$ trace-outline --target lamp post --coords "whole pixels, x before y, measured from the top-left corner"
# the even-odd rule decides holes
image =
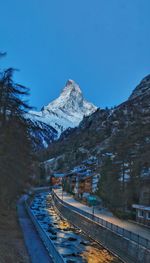
[[[96,197],[94,196],[90,196],[89,199],[89,203],[91,204],[92,208],[92,218],[94,219],[95,208],[96,202]]]
[[[92,211],[92,216],[94,220],[94,204],[93,202]]]
[[[62,180],[62,202],[63,200],[63,185],[64,181],[63,183],[63,177]]]
[[[79,175],[78,177],[78,200],[79,198]]]

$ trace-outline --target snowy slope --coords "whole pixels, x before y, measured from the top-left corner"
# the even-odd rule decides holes
[[[68,80],[65,87],[62,91],[59,97],[50,103],[46,106],[43,107],[40,112],[31,111],[29,117],[32,122],[36,122],[39,121],[48,125],[49,125],[55,129],[58,133],[58,137],[60,136],[63,131],[70,127],[73,128],[79,125],[85,115],[86,117],[96,111],[97,107],[96,107],[91,103],[90,103],[84,99],[82,92],[79,86],[72,80]]]

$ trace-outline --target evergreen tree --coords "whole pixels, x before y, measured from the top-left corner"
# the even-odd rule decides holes
[[[115,210],[121,207],[122,205],[121,186],[121,184],[119,180],[120,170],[119,171],[120,168],[118,164],[113,162],[112,161],[108,156],[104,162],[100,172],[101,176],[99,183],[98,188],[97,194],[101,197],[105,205],[111,209],[111,210]]]
[[[25,115],[31,107],[23,99],[23,97],[29,95],[29,90],[25,87],[19,84],[14,83],[13,79],[13,75],[14,71],[11,67],[0,74],[0,165],[1,169],[0,178],[0,204],[6,203],[8,207],[10,204],[21,190],[22,190],[26,182],[28,182],[30,173],[31,175],[32,155],[32,145],[30,133],[31,128],[28,122],[25,117]]]

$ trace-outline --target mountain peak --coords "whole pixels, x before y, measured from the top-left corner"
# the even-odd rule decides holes
[[[73,80],[69,79],[66,84],[61,93],[59,97],[51,102],[46,106],[43,107],[41,111],[37,114],[38,113],[34,113],[35,116],[43,122],[49,125],[50,125],[57,130],[59,135],[65,130],[70,127],[71,128],[73,128],[79,125],[79,124],[82,120],[84,116],[87,116],[91,114],[97,110],[97,107],[92,104],[84,99],[82,92],[78,84]]]
[[[62,93],[65,92],[71,92],[82,93],[82,92],[79,86],[74,80],[70,79],[66,82],[66,84],[64,88],[63,87]]]
[[[148,75],[142,79],[142,80],[139,84],[133,91],[130,97],[129,96],[129,100],[134,99],[140,96],[150,95],[150,74]]]
[[[66,81],[66,86],[74,85],[78,85],[77,84],[74,80],[70,79],[68,79],[67,83]]]

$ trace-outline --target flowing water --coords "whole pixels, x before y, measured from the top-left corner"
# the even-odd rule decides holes
[[[75,262],[80,263],[80,262],[84,263],[88,262],[89,263],[122,263],[119,259],[115,257],[105,249],[95,242],[87,237],[83,232],[72,225],[60,215],[53,205],[51,194],[45,193],[41,193],[36,195],[33,200],[31,205],[31,209],[41,226],[47,233],[49,237],[54,243],[56,247],[59,252],[63,257],[67,263],[71,263]]]

